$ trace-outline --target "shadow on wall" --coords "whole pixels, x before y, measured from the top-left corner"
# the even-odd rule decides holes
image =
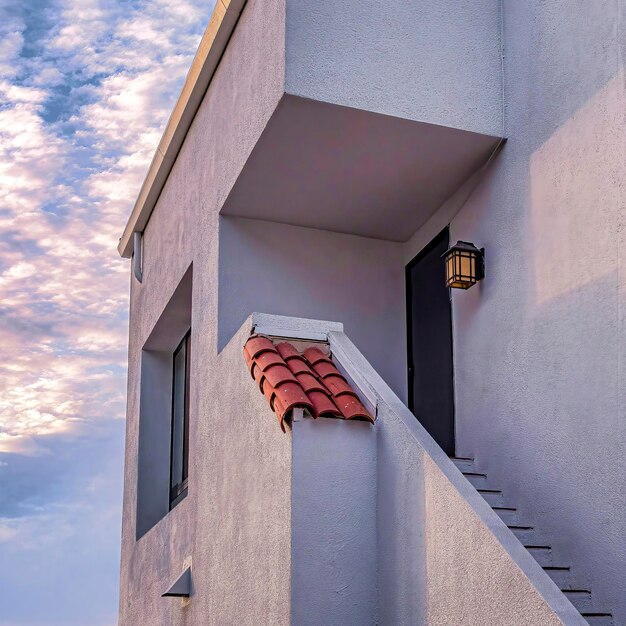
[[[218,351],[222,350],[251,312],[258,312],[343,322],[347,332],[388,383],[400,397],[406,398],[406,364],[404,270],[402,244],[331,232],[243,218],[220,217],[220,241],[218,319]]]
[[[626,488],[624,396],[621,374],[625,365],[626,296],[623,261],[625,247],[626,95],[623,50],[626,42],[618,40],[621,3],[600,1],[573,11],[570,2],[559,0],[553,3],[536,2],[522,3],[506,2],[507,145],[492,172],[452,224],[452,237],[479,241],[487,250],[487,279],[481,289],[454,296],[459,438],[463,453],[476,456],[517,504],[553,543],[555,557],[570,561],[585,585],[591,585],[598,607],[612,610],[619,624],[626,619],[622,565],[626,555],[626,518],[622,501]]]

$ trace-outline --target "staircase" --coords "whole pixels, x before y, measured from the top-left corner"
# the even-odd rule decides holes
[[[519,518],[517,509],[506,503],[502,491],[495,489],[488,483],[486,474],[480,472],[475,468],[473,459],[469,458],[454,457],[450,458],[466,478],[476,489],[557,585],[591,626],[615,626],[611,613],[595,611],[590,590],[578,588],[572,581],[570,567],[559,562],[553,562],[551,546],[540,540],[533,526],[527,525]]]

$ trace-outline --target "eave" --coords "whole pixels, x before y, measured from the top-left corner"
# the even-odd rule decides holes
[[[144,229],[148,221],[173,166],[198,109],[209,86],[247,0],[218,0],[208,26],[204,33],[179,97],[167,124],[118,245],[120,256],[128,258],[133,255],[133,233]]]

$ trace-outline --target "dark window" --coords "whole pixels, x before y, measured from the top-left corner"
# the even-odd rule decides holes
[[[189,331],[174,352],[173,360],[172,393],[171,442],[170,469],[170,508],[172,508],[187,495],[189,434],[189,397],[190,331]]]

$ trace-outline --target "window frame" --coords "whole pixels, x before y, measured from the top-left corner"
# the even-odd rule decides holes
[[[169,483],[169,509],[171,510],[186,497],[188,490],[189,450],[189,415],[190,381],[191,329],[189,329],[173,352],[172,361],[172,374],[171,378],[172,390],[172,398],[170,418],[170,460]],[[175,453],[174,447],[175,440],[176,374],[176,359],[179,353],[184,347],[185,351],[184,372],[183,420],[182,449],[180,453],[182,457],[182,479],[173,485],[173,477]]]

